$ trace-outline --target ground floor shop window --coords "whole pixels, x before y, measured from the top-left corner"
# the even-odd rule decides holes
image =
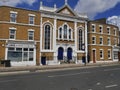
[[[118,59],[118,51],[114,51],[114,59]]]
[[[18,62],[25,61],[33,61],[34,59],[34,48],[10,48],[12,47],[8,48],[8,54],[7,59],[9,59],[9,60]]]
[[[9,51],[8,52],[8,59],[12,61],[21,61],[22,59],[22,52]]]

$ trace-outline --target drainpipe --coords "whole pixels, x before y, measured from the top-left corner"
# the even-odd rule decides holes
[[[85,23],[85,52],[86,60],[85,58],[86,62],[85,60],[86,64],[88,60],[88,43],[87,36],[88,38],[87,33],[87,20]]]

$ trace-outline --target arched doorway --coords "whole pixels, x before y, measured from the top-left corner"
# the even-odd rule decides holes
[[[59,47],[58,50],[58,60],[63,60],[63,55],[64,51],[62,47]]]
[[[67,50],[67,58],[68,60],[72,60],[72,48],[69,47]]]

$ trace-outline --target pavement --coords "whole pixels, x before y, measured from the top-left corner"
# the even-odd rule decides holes
[[[24,66],[10,67],[0,67],[0,76],[1,74],[16,73],[21,73],[30,72],[45,71],[53,70],[64,69],[68,69],[81,68],[94,67],[105,66],[116,65],[120,65],[120,62],[116,61],[118,62],[100,62],[94,63],[80,64],[66,64],[56,65],[52,65],[38,66]]]

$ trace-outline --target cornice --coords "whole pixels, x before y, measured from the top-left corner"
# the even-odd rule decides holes
[[[88,18],[82,18],[75,16],[65,15],[60,13],[52,12],[44,11],[40,11],[42,16],[45,15],[50,15],[54,17],[61,17],[74,19],[85,21],[88,21]]]
[[[13,23],[6,21],[0,21],[0,24],[11,24],[18,25],[27,26],[36,27],[40,27],[40,25],[34,25],[22,23]]]
[[[76,18],[72,17],[69,17],[61,15],[50,14],[46,13],[42,13],[41,16],[44,17],[55,19],[59,19],[64,20],[71,21],[75,22],[74,21],[82,23],[88,22],[85,20],[80,20]]]

